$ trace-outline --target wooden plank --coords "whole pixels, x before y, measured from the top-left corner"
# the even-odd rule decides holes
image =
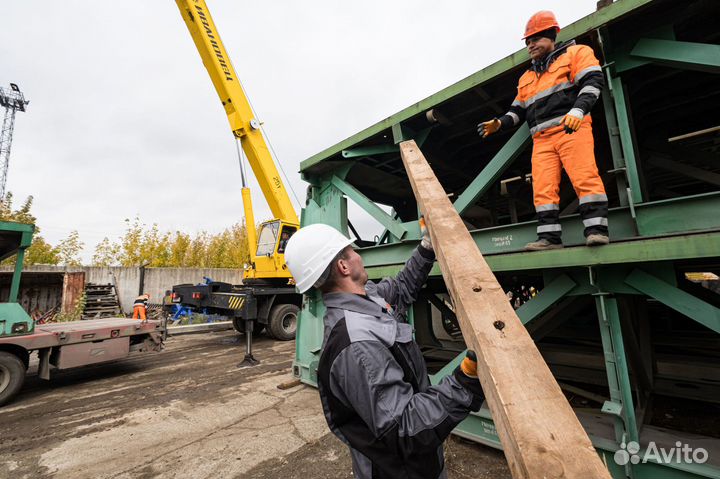
[[[426,219],[444,279],[456,307],[456,313],[468,347],[476,351],[478,358],[478,372],[513,478],[611,478],[583,428],[528,333],[509,303],[506,296],[414,140],[400,143],[402,158],[418,204]]]

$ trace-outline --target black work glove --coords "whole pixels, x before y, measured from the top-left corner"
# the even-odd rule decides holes
[[[470,410],[475,412],[479,410],[482,403],[485,397],[479,380],[477,377],[477,357],[474,351],[468,350],[465,357],[460,365],[454,370],[453,374],[460,384],[473,395],[473,399],[470,405]]]

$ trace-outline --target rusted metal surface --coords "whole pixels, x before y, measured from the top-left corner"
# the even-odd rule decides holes
[[[62,296],[61,313],[67,313],[72,312],[75,308],[77,303],[81,297],[85,286],[85,272],[66,272],[63,277]]]
[[[32,334],[21,336],[13,336],[0,338],[0,344],[14,344],[29,350],[33,350],[57,346],[61,346],[78,343],[96,341],[114,338],[146,334],[150,334],[155,338],[161,339],[162,327],[162,322],[150,320],[144,321],[121,318],[109,318],[89,321],[79,321],[38,325]]]
[[[132,305],[139,287],[140,271],[138,267],[72,267],[45,265],[33,265],[23,268],[23,281],[21,287],[27,285],[28,275],[47,274],[54,278],[52,291],[42,291],[43,286],[32,292],[22,304],[27,304],[30,309],[25,308],[31,316],[35,312],[38,316],[55,306],[61,306],[63,275],[67,273],[85,272],[85,283],[114,284],[120,305],[125,307],[125,313],[132,312]],[[171,290],[174,285],[188,283],[193,284],[202,282],[205,276],[217,281],[235,284],[242,284],[242,270],[222,268],[145,268],[144,291],[151,295],[151,302],[159,302],[167,290]],[[10,279],[13,271],[12,267],[5,265],[0,267],[0,301],[5,301],[8,295]],[[3,281],[7,281],[8,289],[3,291]]]
[[[63,277],[64,273],[46,272],[24,272],[21,279],[18,301],[25,311],[34,318],[38,318],[48,311],[61,305],[63,292]],[[2,272],[0,275],[0,302],[6,302],[8,298],[12,276],[11,272]]]
[[[130,349],[130,337],[119,337],[121,338],[110,339],[99,342],[86,342],[68,345],[60,349],[54,364],[59,369],[64,369],[124,358],[128,356]]]

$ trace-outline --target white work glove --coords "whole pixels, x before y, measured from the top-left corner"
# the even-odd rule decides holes
[[[421,243],[420,243],[422,247],[428,250],[433,250],[433,246],[431,240],[424,218],[422,215],[419,220],[420,229],[422,237],[421,238]]]

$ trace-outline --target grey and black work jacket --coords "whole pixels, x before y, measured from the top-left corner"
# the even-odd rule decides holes
[[[447,376],[437,385],[431,387],[421,351],[413,338],[413,327],[406,322],[407,309],[415,300],[433,265],[434,252],[419,246],[395,279],[388,278],[377,283],[367,282],[365,296],[349,293],[330,293],[322,296],[326,307],[324,344],[318,367],[318,385],[325,415],[330,429],[343,441],[350,446],[354,476],[358,479],[377,479],[446,478],[442,444],[455,426],[467,416],[470,410],[478,410],[483,397],[463,386],[463,382],[454,375]]]

